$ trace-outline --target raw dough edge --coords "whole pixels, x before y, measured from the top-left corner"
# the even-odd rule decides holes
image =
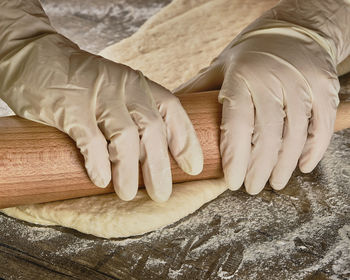
[[[122,201],[114,194],[101,195],[40,204],[36,204],[3,209],[2,212],[10,216],[33,223],[44,225],[59,225],[75,229],[82,232],[105,238],[112,238],[125,237],[143,234],[163,227],[173,223],[194,212],[204,204],[214,199],[226,190],[226,185],[223,179],[214,179],[176,184],[171,198],[165,203],[158,203],[151,200],[148,196],[145,190],[140,190],[135,199],[129,202]]]

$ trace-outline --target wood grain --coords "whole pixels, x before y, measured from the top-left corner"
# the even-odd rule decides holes
[[[0,121],[0,208],[25,204],[46,202],[113,192],[113,188],[111,184],[105,189],[99,188],[92,184],[85,171],[83,159],[74,142],[65,134],[52,127],[47,126],[17,117],[2,117]],[[219,148],[219,138],[221,115],[221,106],[217,101],[218,91],[207,92],[183,94],[179,96],[181,102],[188,114],[195,128],[203,150],[204,158],[204,168],[201,174],[193,176],[187,174],[182,171],[171,156],[173,182],[179,182],[222,177],[222,172]],[[338,130],[350,127],[350,102],[340,104],[335,129]],[[140,174],[140,186],[143,185],[141,172]]]

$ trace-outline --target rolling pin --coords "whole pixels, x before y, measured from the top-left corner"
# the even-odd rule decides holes
[[[73,198],[115,192],[111,184],[105,188],[98,188],[90,181],[85,170],[83,158],[72,140],[65,134],[55,128],[27,120],[16,116],[0,118],[0,209],[19,205],[54,201]],[[217,102],[218,91],[182,94],[179,98],[193,124],[202,147],[204,156],[204,169],[199,175],[193,176],[187,174],[182,171],[171,156],[173,183],[205,179],[223,177],[219,148],[219,143],[221,115],[221,104]],[[350,102],[343,102],[338,109],[335,131],[350,127]],[[141,172],[140,174],[139,186],[143,185]]]

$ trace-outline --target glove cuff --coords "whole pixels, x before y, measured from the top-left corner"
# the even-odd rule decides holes
[[[0,0],[0,61],[8,54],[22,48],[32,41],[49,34],[57,33],[52,27],[48,18],[39,1],[37,0]]]
[[[316,33],[323,38],[323,42],[327,43],[330,49],[332,50],[330,54],[335,59],[335,63],[338,64],[350,55],[350,0],[311,0],[305,1],[287,0],[283,0],[262,17],[290,23],[300,28],[312,33]]]

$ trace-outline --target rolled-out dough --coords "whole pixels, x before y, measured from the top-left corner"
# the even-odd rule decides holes
[[[29,222],[45,225],[61,225],[66,227],[73,228],[79,231],[101,237],[108,238],[126,237],[141,234],[161,228],[177,221],[193,212],[209,201],[214,199],[227,189],[223,179],[213,180],[196,181],[185,183],[177,184],[171,198],[165,203],[158,203],[151,200],[144,189],[139,191],[134,200],[127,202],[121,200],[114,194],[101,195],[61,201],[9,208],[1,210],[6,214]]]
[[[173,89],[193,76],[203,67],[207,66],[236,35],[242,29],[262,13],[278,2],[277,0],[246,0],[175,0],[144,24],[133,36],[103,50],[101,54],[107,58],[123,63],[140,70],[147,76],[168,88]],[[114,194],[87,197],[62,201],[2,209],[5,214],[30,222],[46,225],[60,225],[72,228],[87,233],[106,238],[131,236],[145,233],[173,223],[191,213],[226,190],[226,186],[222,179],[176,184],[173,189],[173,193],[169,201],[161,204],[151,201],[144,190],[140,190],[133,202],[123,202]]]

